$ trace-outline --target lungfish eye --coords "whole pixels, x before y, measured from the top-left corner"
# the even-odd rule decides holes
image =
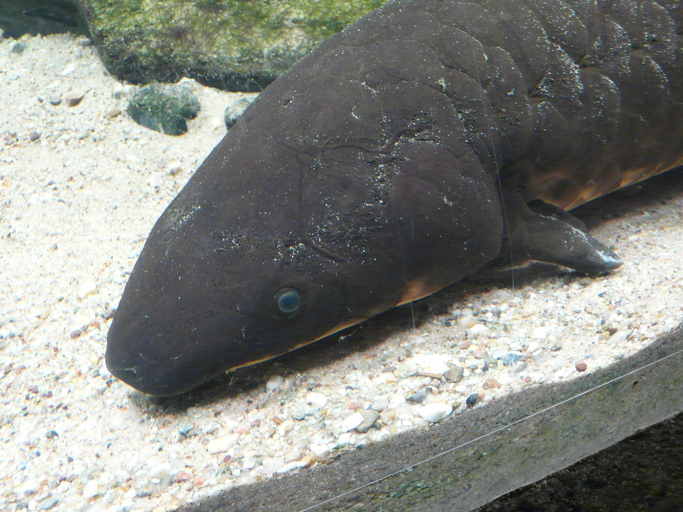
[[[284,288],[276,293],[275,297],[276,299],[278,308],[280,312],[286,315],[295,315],[300,308],[301,304],[301,297],[298,290],[291,288]]]

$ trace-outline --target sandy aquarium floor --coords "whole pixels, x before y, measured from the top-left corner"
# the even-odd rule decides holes
[[[683,310],[683,175],[679,172],[617,195],[581,212],[595,234],[616,250],[626,263],[617,273],[593,279],[561,272],[457,286],[411,307],[403,307],[333,339],[224,378],[184,397],[163,400],[147,398],[112,378],[103,363],[106,333],[127,276],[155,219],[223,134],[222,109],[241,95],[218,92],[193,83],[203,109],[184,137],[170,137],[137,126],[124,111],[134,87],[120,83],[107,74],[87,40],[69,35],[22,38],[23,49],[13,40],[0,40],[0,410],[0,510],[166,510],[229,486],[257,481],[324,462],[332,455],[412,428],[425,428],[451,415],[467,414],[469,404],[475,407],[515,391],[555,381],[574,379],[631,355],[681,321]]]

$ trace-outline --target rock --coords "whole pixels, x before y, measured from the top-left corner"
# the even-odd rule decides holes
[[[173,482],[177,483],[181,483],[189,481],[192,479],[192,475],[189,473],[185,471],[181,471],[177,473],[176,473],[173,479]]]
[[[316,392],[311,392],[306,395],[306,402],[310,405],[318,409],[324,407],[327,402],[327,398],[324,394]]]
[[[371,428],[375,425],[381,414],[373,410],[365,410],[360,412],[361,416],[363,417],[363,421],[359,425],[355,427],[355,430],[360,433],[366,433]]]
[[[284,381],[283,377],[279,375],[276,375],[272,377],[266,382],[266,388],[268,392],[273,392],[279,390],[282,385]]]
[[[424,354],[420,355],[417,355],[409,359],[405,362],[403,367],[407,375],[423,376],[441,379],[444,374],[448,372],[450,368],[445,357],[441,355],[431,354]]]
[[[304,468],[312,464],[313,460],[307,457],[302,459],[290,462],[279,468],[274,472],[277,474],[282,474],[290,472],[295,470]]]
[[[496,389],[501,387],[501,385],[497,380],[492,378],[489,378],[484,381],[483,386],[484,389]]]
[[[72,107],[76,106],[81,102],[85,95],[85,92],[74,91],[70,91],[64,96],[64,100],[67,105],[68,106]]]
[[[237,441],[238,437],[235,435],[228,435],[223,437],[211,440],[207,446],[207,451],[212,454],[222,453],[227,451],[234,447]]]
[[[414,403],[423,403],[426,398],[429,390],[427,387],[423,387],[406,397],[406,401]]]
[[[584,361],[580,361],[575,364],[575,367],[578,372],[584,372],[587,370],[588,366],[586,362]]]
[[[160,488],[167,487],[172,483],[173,479],[173,472],[169,464],[165,463],[161,463],[151,467],[149,471],[149,482],[152,486],[156,486]]]
[[[364,14],[382,5],[385,0],[359,0],[348,2],[324,0],[313,2],[286,0],[275,2],[220,2],[213,0],[149,0],[143,3],[138,0],[120,0],[103,9],[98,0],[77,0],[87,17],[88,28],[108,70],[119,78],[134,83],[147,83],[153,81],[173,82],[183,76],[194,78],[203,83],[228,90],[259,91],[324,40]]]
[[[100,488],[98,480],[88,480],[83,489],[83,496],[87,499],[93,498],[102,494],[102,489]]]
[[[224,115],[224,120],[226,128],[229,129],[234,125],[242,114],[251,103],[255,100],[257,96],[249,96],[247,97],[243,97],[230,104],[225,108]]]
[[[118,108],[113,108],[108,111],[105,115],[107,119],[114,119],[120,115],[121,115],[122,111]]]
[[[199,101],[188,87],[183,85],[162,86],[157,84],[141,88],[132,98],[127,109],[128,114],[138,123],[150,129],[171,135],[181,135],[187,131],[186,119],[192,119],[196,116],[200,109]]]
[[[377,398],[379,399],[375,399],[371,404],[369,408],[375,411],[381,412],[386,409],[389,405],[389,402],[387,398]]]
[[[418,414],[424,419],[432,423],[436,423],[450,415],[452,412],[453,408],[450,404],[442,402],[436,402],[424,406],[419,409]]]
[[[13,43],[10,50],[11,52],[17,54],[21,54],[26,50],[27,46],[28,45],[24,42],[19,41],[14,43]]]
[[[550,334],[551,333],[551,329],[550,328],[546,326],[541,326],[543,327],[538,327],[534,329],[531,333],[531,337],[540,340],[546,339]]]
[[[302,421],[307,417],[315,415],[319,410],[317,407],[306,404],[299,404],[293,408],[291,416],[293,420]]]
[[[59,504],[59,499],[53,497],[49,497],[41,501],[39,505],[39,510],[49,510],[53,508],[58,504]]]
[[[180,163],[176,162],[172,162],[172,163],[168,165],[166,169],[166,173],[171,176],[176,176],[183,172],[184,168]],[[282,377],[279,378],[282,379]]]
[[[476,393],[471,393],[466,399],[466,407],[471,408],[475,406],[479,399],[479,395]]]
[[[454,366],[449,369],[444,375],[444,377],[448,382],[452,383],[456,383],[460,382],[463,378],[464,374],[464,368],[458,366]]]
[[[607,342],[612,345],[617,346],[621,345],[626,342],[631,333],[630,331],[626,330],[617,330],[610,336]]]
[[[345,418],[341,423],[340,427],[343,432],[346,432],[354,430],[360,425],[361,425],[364,419],[362,415],[358,412],[350,415]]]
[[[522,360],[524,356],[518,353],[510,352],[498,358],[504,366],[511,366],[517,363]]]
[[[482,324],[475,324],[467,330],[468,337],[477,338],[475,337],[483,336],[487,335],[490,331],[488,327]]]
[[[184,424],[179,427],[178,432],[179,436],[181,440],[187,438],[188,438],[195,434],[193,434],[194,425],[192,424]]]

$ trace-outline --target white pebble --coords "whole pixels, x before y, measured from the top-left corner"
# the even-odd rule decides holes
[[[362,423],[363,423],[364,419],[363,415],[359,413],[353,413],[342,421],[341,426],[341,431],[346,432],[353,430],[357,427]]]
[[[405,362],[404,367],[408,375],[414,375],[431,377],[436,378],[441,378],[449,369],[448,362],[445,356],[433,354],[416,355]]]
[[[321,393],[315,392],[309,392],[306,398],[307,403],[314,406],[318,408],[322,408],[327,402],[327,397]]]
[[[490,329],[486,326],[482,324],[476,324],[474,325],[468,329],[468,336],[473,337],[483,336],[488,334]]]
[[[278,474],[288,473],[288,472],[306,467],[310,462],[306,459],[301,459],[303,460],[294,461],[286,464],[280,468],[275,471]]]
[[[99,482],[96,480],[91,480],[86,483],[83,489],[83,495],[86,499],[90,499],[101,494],[102,491],[99,487]]]
[[[436,423],[450,415],[453,409],[451,404],[440,402],[435,402],[422,407],[418,410],[418,414],[424,419],[432,423]]]
[[[282,376],[277,375],[272,377],[268,380],[266,384],[266,388],[268,392],[272,392],[277,391],[281,387],[284,382],[284,380]]]
[[[75,71],[76,67],[77,66],[73,63],[68,63],[61,72],[61,76],[67,76],[71,74]]]
[[[237,439],[237,435],[229,435],[224,437],[215,439],[209,442],[207,446],[207,451],[212,454],[215,454],[225,452],[234,447],[236,443]]]
[[[539,339],[539,340],[547,338],[550,332],[550,328],[546,326],[542,326],[536,328],[532,330],[531,335],[532,338]]]

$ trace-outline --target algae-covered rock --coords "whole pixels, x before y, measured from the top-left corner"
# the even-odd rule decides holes
[[[256,99],[257,95],[253,95],[251,96],[241,98],[227,105],[224,111],[224,120],[226,128],[229,129],[235,124],[249,105]]]
[[[187,131],[186,119],[194,119],[201,108],[198,100],[189,88],[182,85],[171,85],[167,86],[157,85],[150,85],[139,90],[131,100],[127,109],[130,116],[138,123],[150,129],[170,135],[181,135]]]
[[[323,40],[371,10],[383,5],[383,0],[78,0],[93,37],[109,70],[119,77],[134,82],[161,81],[172,82],[183,76],[192,77],[205,84],[231,90],[253,91],[260,90]]]

